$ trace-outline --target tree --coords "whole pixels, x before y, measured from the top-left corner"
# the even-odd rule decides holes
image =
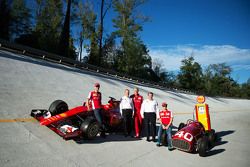
[[[88,63],[95,65],[100,65],[100,60],[98,57],[98,38],[96,28],[96,22],[97,16],[93,9],[92,3],[88,2],[90,1],[86,1],[82,4],[80,1],[79,5],[79,15],[81,22],[81,29],[82,29],[80,33],[80,50],[82,50],[83,41],[85,40],[85,47],[87,51],[88,55]]]
[[[98,55],[100,60],[99,61],[101,65],[103,65],[102,62],[103,64],[102,59],[103,61],[102,55],[103,57],[103,35],[104,23],[104,19],[108,10],[109,10],[112,4],[112,0],[109,1],[106,6],[107,6],[105,9],[105,0],[101,0],[100,16],[99,32],[98,30],[99,36],[98,34],[99,38],[99,44],[98,48],[99,46]]]
[[[104,43],[102,49],[102,66],[110,68],[114,70],[115,70],[117,66],[116,67],[117,50],[118,50],[116,46],[115,37],[114,33],[110,33],[112,34],[108,35],[104,41]]]
[[[250,77],[247,82],[242,84],[241,87],[240,91],[242,99],[243,98],[245,98],[250,99]]]
[[[71,8],[72,0],[67,0],[67,4],[66,13],[64,20],[63,26],[60,37],[58,52],[59,54],[69,58],[75,59],[76,58],[75,49],[73,44],[73,40],[70,35],[70,28],[71,12]]]
[[[69,52],[70,29],[70,18],[71,8],[71,4],[72,0],[67,0],[67,5],[66,14],[63,25],[62,31],[60,36],[59,47],[59,54],[60,54],[66,57],[70,57]]]
[[[0,38],[4,39],[9,40],[10,30],[10,18],[11,20],[10,8],[9,3],[8,5],[7,0],[0,0],[0,28],[1,26],[0,31]]]
[[[182,61],[182,65],[180,68],[180,72],[177,77],[181,88],[187,89],[190,90],[199,92],[203,90],[203,81],[202,77],[203,77],[202,69],[199,63],[195,62],[194,63],[194,58],[191,56],[183,60]]]
[[[113,0],[113,6],[114,10],[117,14],[117,17],[113,21],[114,27],[116,28],[115,35],[121,39],[121,47],[118,52],[117,59],[117,70],[133,75],[141,77],[145,77],[144,73],[149,69],[151,69],[151,58],[148,54],[148,49],[143,43],[137,35],[138,32],[142,30],[142,23],[138,23],[141,21],[146,21],[146,19],[138,19],[136,11],[137,7],[143,4],[145,2],[141,0]]]
[[[230,77],[231,71],[232,73],[232,68],[224,63],[219,63],[221,64],[212,64],[208,66],[204,73],[204,79],[205,83],[204,85],[206,92],[206,94],[214,96],[218,95],[220,96],[239,97],[239,90],[240,88],[236,81],[235,81]]]
[[[158,58],[154,58],[156,59],[153,59],[152,64],[152,68],[154,72],[155,72],[158,77],[160,77],[161,73],[164,72],[163,66],[163,62]]]
[[[12,39],[19,37],[21,35],[25,34],[29,34],[31,31],[31,10],[26,7],[25,2],[24,0],[13,0],[12,4],[11,5],[11,19],[10,30]]]
[[[58,51],[58,44],[60,35],[62,28],[63,12],[62,14],[63,5],[61,0],[36,0],[37,4],[36,17],[36,24],[34,32],[38,39],[39,47],[41,49],[55,53],[59,52]]]

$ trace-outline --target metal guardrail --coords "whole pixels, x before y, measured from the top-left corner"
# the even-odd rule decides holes
[[[174,88],[168,88],[164,82],[155,82],[143,79],[137,77],[133,77],[116,71],[92,65],[78,61],[55,54],[44,51],[19,44],[14,43],[1,39],[0,40],[0,49],[18,53],[21,54],[34,58],[41,59],[48,61],[73,67],[83,70],[91,71],[96,73],[110,76],[116,79],[122,80],[135,84],[151,87],[159,89],[171,91],[188,94],[194,94],[196,93],[190,91]]]

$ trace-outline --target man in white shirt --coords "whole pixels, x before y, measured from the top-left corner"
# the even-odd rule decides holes
[[[153,94],[154,93],[150,92],[148,94],[148,99],[145,99],[142,104],[140,113],[141,113],[142,118],[144,118],[144,121],[145,129],[148,143],[150,140],[151,142],[150,137],[151,133],[150,132],[152,131],[152,141],[155,142],[156,142],[155,135],[156,137],[156,113],[159,112],[158,104],[156,100],[153,99]],[[150,130],[151,128],[151,131]]]
[[[129,134],[132,138],[132,133],[131,135],[132,129],[132,124],[133,118],[132,120],[134,110],[133,101],[130,97],[129,99],[129,90],[127,89],[125,89],[124,96],[121,98],[120,103],[120,112],[124,120],[124,135],[126,138]]]

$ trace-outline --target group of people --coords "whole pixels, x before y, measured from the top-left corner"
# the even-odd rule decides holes
[[[172,139],[171,134],[172,128],[173,116],[172,112],[167,109],[167,103],[163,102],[162,105],[162,110],[159,110],[157,101],[153,98],[154,94],[152,92],[148,92],[148,96],[146,100],[142,98],[144,97],[139,94],[139,89],[134,87],[134,94],[130,95],[129,89],[125,89],[124,94],[120,101],[120,112],[123,118],[124,126],[124,135],[125,137],[129,136],[137,138],[140,138],[142,134],[142,128],[144,127],[146,134],[146,141],[151,142],[149,141],[157,142],[156,146],[161,146],[161,137],[162,133],[165,133],[167,137],[168,147],[169,151],[173,149],[172,144]],[[94,114],[96,119],[100,125],[101,130],[101,136],[104,137],[106,136],[105,132],[106,130],[105,126],[102,120],[102,113],[101,102],[102,96],[99,90],[100,88],[100,83],[95,83],[94,87],[94,91],[90,92],[87,99],[87,106],[90,111],[89,103],[91,103]],[[158,130],[157,139],[156,141],[156,120],[160,120],[160,125]],[[134,129],[135,135],[131,134]]]

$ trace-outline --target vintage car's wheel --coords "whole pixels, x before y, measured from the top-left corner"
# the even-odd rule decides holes
[[[61,100],[57,100],[53,102],[50,106],[48,111],[50,112],[52,116],[62,113],[66,111],[68,111],[68,107],[67,103]]]
[[[206,155],[206,153],[208,149],[208,140],[206,136],[202,136],[204,137],[198,139],[197,144],[198,149],[197,147],[197,149],[199,154],[201,157],[205,157]]]
[[[216,138],[215,134],[215,130],[214,129],[210,129],[212,130],[207,132],[209,144],[209,146],[213,146],[215,142]]]
[[[178,127],[178,131],[184,127],[187,126],[183,123],[180,123]]]
[[[83,136],[88,139],[94,139],[97,135],[99,133],[99,129],[100,129],[97,121],[92,117],[89,117],[85,119],[82,123],[80,128],[83,133]]]

